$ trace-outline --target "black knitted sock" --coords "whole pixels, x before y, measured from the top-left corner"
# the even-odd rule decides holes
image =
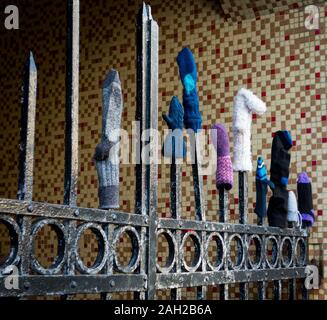
[[[288,192],[286,188],[285,187],[275,186],[275,188],[273,192],[273,196],[270,198],[268,208],[268,220],[269,226],[279,227],[282,228],[286,228],[287,226],[288,201]]]
[[[310,213],[313,208],[312,194],[312,190],[311,183],[299,183],[297,184],[298,202],[298,209],[300,213]]]
[[[288,184],[289,170],[290,161],[291,155],[290,157],[289,150],[292,145],[288,142],[283,131],[277,131],[273,139],[272,146],[271,164],[270,173],[270,178],[272,182],[276,185],[285,186]]]

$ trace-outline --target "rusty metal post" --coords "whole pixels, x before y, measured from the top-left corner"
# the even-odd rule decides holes
[[[266,281],[259,281],[257,282],[258,294],[258,300],[266,300],[266,295],[267,285]],[[262,239],[262,246],[261,250],[265,250],[264,246],[265,242],[265,237],[263,234]],[[264,260],[262,263],[262,269],[265,269],[266,267],[266,263]],[[264,255],[265,257],[265,254]]]
[[[309,300],[309,293],[306,287],[305,286],[305,279],[303,279],[302,282],[302,296],[303,300]]]
[[[36,100],[37,90],[37,69],[32,52],[30,52],[26,63],[23,78],[23,86],[21,112],[20,146],[19,163],[19,173],[17,199],[31,202],[33,193],[33,182],[34,160],[35,128]],[[21,228],[22,232],[22,237],[20,245],[25,250],[22,250],[20,265],[20,271],[21,275],[29,274],[30,262],[29,252],[31,248],[30,244],[31,228],[31,217],[22,216],[18,215],[17,221]],[[33,210],[32,204],[29,204],[29,211]]]
[[[240,224],[247,224],[248,222],[248,179],[247,174],[248,173],[240,171],[239,174],[239,220]],[[245,282],[244,283],[240,283],[240,299],[243,300],[248,300],[248,284],[249,283]],[[247,269],[247,265],[246,260],[248,259],[245,259],[245,269]],[[246,234],[244,237],[245,242],[247,241]],[[240,253],[240,250],[237,251]]]
[[[267,284],[265,281],[259,281],[258,283],[257,281],[258,295],[258,300],[266,300],[266,296]],[[263,226],[264,224],[265,219],[262,217],[257,216],[257,225],[259,226]],[[264,234],[262,237],[262,246],[261,250],[264,250],[265,238]],[[266,266],[266,262],[264,260],[262,263],[262,268],[263,270]]]
[[[224,223],[228,222],[228,193],[224,188],[220,188],[219,191],[219,222]],[[223,284],[219,285],[219,290],[220,300],[228,300],[229,298],[229,289],[228,284]],[[224,268],[227,272],[228,270],[228,263],[227,259],[225,259],[224,264]],[[228,235],[226,231],[224,234],[224,243],[226,244],[228,240]]]
[[[258,291],[258,300],[266,300],[266,282],[264,281],[259,281],[258,283],[257,281]]]
[[[107,275],[111,275],[113,274],[114,254],[114,253],[116,249],[113,243],[114,243],[113,237],[115,226],[113,225],[109,225],[109,224],[104,227],[104,232],[105,232],[108,239],[109,246],[108,255],[108,259],[105,266],[103,270],[103,273]],[[112,293],[104,292],[102,292],[100,296],[102,301],[103,300],[111,300],[112,298]]]
[[[274,280],[273,283],[273,292],[274,300],[281,300],[282,290],[282,284],[281,280]]]
[[[67,33],[66,56],[66,108],[65,131],[65,170],[64,193],[64,204],[72,206],[76,206],[77,194],[78,162],[78,129],[79,107],[79,0],[67,0]]]
[[[296,278],[292,278],[294,279],[290,279],[288,284],[289,296],[289,300],[296,300]]]
[[[171,191],[170,196],[171,214],[172,218],[179,220],[181,219],[181,213],[182,207],[181,209],[182,199],[181,191],[182,177],[182,164],[177,162],[181,159],[176,159],[174,154],[172,158],[172,163],[170,167],[170,189]],[[178,248],[176,263],[175,272],[181,273],[182,261],[183,257],[183,253],[180,249],[180,245]],[[181,288],[171,288],[171,300],[181,300]],[[181,231],[176,229],[175,233],[176,237],[176,241],[178,244],[181,243]],[[175,150],[175,147],[172,149]]]
[[[19,200],[32,201],[33,187],[34,156],[35,130],[36,99],[37,89],[37,70],[34,58],[32,52],[30,52],[25,67],[23,79],[23,92],[21,112],[20,146],[19,163],[19,176],[17,198]]]
[[[274,300],[281,300],[282,296],[282,281],[280,280],[277,280],[273,281],[273,296]],[[278,263],[277,265],[280,269],[281,267],[280,254],[279,247],[281,243],[281,236],[278,236],[278,241],[279,245],[277,247],[273,247],[273,255],[276,255],[278,260]]]
[[[203,177],[200,173],[201,167],[200,169],[200,164],[198,160],[199,156],[198,152],[200,152],[199,143],[197,136],[198,133],[194,133],[194,143],[191,143],[191,147],[195,149],[192,150],[194,158],[192,165],[192,170],[194,191],[195,203],[196,219],[200,221],[206,221],[203,188]],[[197,300],[205,300],[206,298],[207,286],[197,286]],[[205,253],[202,249],[202,262],[201,271],[204,272],[206,271],[206,262]],[[206,238],[206,232],[202,230],[201,235],[201,240],[204,245]]]
[[[158,129],[158,44],[159,32],[157,22],[153,20],[150,6],[143,3],[137,18],[137,82],[136,97],[137,103],[136,120],[140,122],[139,142],[140,162],[136,167],[136,212],[148,217],[148,228],[143,228],[141,237],[144,242],[146,257],[145,264],[143,272],[147,273],[147,285],[145,299],[155,299],[156,265],[157,254],[156,243],[157,217],[157,185],[158,181],[157,154],[157,143],[150,135],[150,129]],[[150,147],[149,154],[142,158],[142,151],[144,146],[150,142]]]
[[[79,18],[80,4],[79,0],[67,0],[67,28],[66,51],[66,96],[65,119],[65,163],[64,186],[64,204],[70,206],[75,207],[77,203],[77,190],[78,168],[78,138],[79,100],[79,27]],[[64,222],[68,231],[67,252],[68,252],[67,261],[65,268],[65,274],[70,275],[74,275],[75,271],[74,241],[76,229],[76,222],[73,220],[68,220]],[[64,294],[63,299],[70,299],[71,297]]]
[[[305,285],[305,279],[303,279],[302,284],[302,296],[303,300],[309,300],[309,292]],[[309,238],[308,236],[305,240],[306,244],[305,245],[305,265],[308,265],[309,253]]]
[[[288,299],[291,300],[296,300],[296,278],[292,278],[294,279],[289,279],[288,284]],[[295,247],[296,239],[295,237],[292,237],[292,246]],[[295,253],[294,252],[292,265],[295,267],[296,267],[296,262],[295,264],[294,257]]]

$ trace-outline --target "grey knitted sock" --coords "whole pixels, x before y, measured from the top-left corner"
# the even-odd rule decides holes
[[[119,143],[121,120],[123,105],[121,85],[118,72],[114,70],[111,70],[105,80],[103,86],[103,102],[102,125],[102,137],[101,141],[96,148],[94,158],[97,170],[99,182],[99,188],[98,193],[99,197],[100,207],[102,209],[119,208],[119,149],[120,145]]]

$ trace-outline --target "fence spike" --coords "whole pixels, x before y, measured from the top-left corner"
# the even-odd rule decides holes
[[[224,188],[220,188],[218,189],[219,193],[219,222],[224,223],[228,222],[228,193]],[[220,300],[228,300],[229,298],[229,288],[228,284],[223,284],[219,285],[219,292]],[[224,270],[228,271],[228,262],[225,258],[224,265]],[[228,234],[224,232],[223,236],[224,238],[224,242],[227,243],[228,239]]]
[[[19,200],[32,201],[33,191],[34,150],[35,140],[35,124],[36,106],[37,84],[37,70],[33,54],[30,51],[25,66],[23,81],[23,92],[21,108],[20,150],[19,159],[19,173],[17,199]],[[31,233],[31,217],[17,215],[17,221],[23,231],[20,246],[24,249],[21,254],[19,267],[21,276],[29,273],[30,259],[29,253],[31,249],[30,235]]]
[[[25,65],[23,80],[22,93],[21,116],[20,143],[19,166],[19,174],[18,185],[17,200],[23,200],[32,201],[33,185],[34,155],[35,133],[36,96],[37,92],[37,70],[33,54],[34,53],[30,52]]]
[[[77,206],[77,190],[78,168],[78,132],[79,110],[79,36],[80,32],[79,19],[80,4],[79,0],[67,0],[67,21],[66,66],[66,97],[65,120],[65,162],[64,185],[64,204],[71,206]],[[75,271],[74,242],[74,237],[76,229],[76,222],[72,220],[67,220],[65,224],[68,231],[67,256],[67,261],[65,267],[65,274],[73,275]],[[62,300],[68,300],[72,299],[72,295],[63,295]]]
[[[247,173],[240,170],[239,175],[239,220],[240,224],[247,224],[248,222],[248,180]],[[240,298],[243,300],[248,300],[248,283],[246,282],[244,283],[240,283]],[[244,238],[246,242],[247,241],[246,236],[245,234]],[[245,268],[247,268],[246,263],[245,261]]]
[[[136,97],[137,103],[136,120],[140,121],[139,144],[139,156],[141,155],[143,145],[141,137],[150,140],[148,129],[158,129],[158,44],[159,30],[157,22],[152,19],[150,6],[143,3],[139,11],[137,18],[137,80]],[[158,169],[156,158],[157,156],[157,142],[152,139],[150,143],[148,157],[155,157],[154,162],[149,163],[149,159],[143,159],[140,156],[140,163],[136,165],[136,192],[135,196],[136,202],[136,213],[140,213],[149,216],[148,223],[148,227],[142,229],[142,238],[144,240],[146,259],[141,265],[141,271],[148,274],[146,293],[146,299],[155,299],[156,267],[157,251],[156,247],[157,199]],[[142,134],[146,129],[148,134],[145,138]]]
[[[79,97],[79,0],[67,0],[67,40],[66,49],[67,53],[66,60],[66,97],[65,150],[65,170],[64,193],[64,204],[72,206],[76,206],[77,196],[78,159],[78,131]]]
[[[175,154],[176,150],[175,141],[173,143],[172,150],[175,150],[172,157],[172,162],[170,166],[170,198],[171,214],[172,218],[179,220],[181,219],[182,205],[181,191],[182,177],[182,163],[180,163],[181,159],[175,158]],[[179,245],[178,247],[177,257],[176,261],[175,272],[180,273],[182,271],[181,267],[182,265],[183,253]],[[181,288],[171,288],[171,300],[182,300],[182,292]],[[175,233],[176,241],[178,244],[181,243],[181,237],[182,233],[181,230],[176,230]]]

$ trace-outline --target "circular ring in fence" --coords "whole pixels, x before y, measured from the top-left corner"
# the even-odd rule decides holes
[[[114,266],[117,271],[124,273],[130,273],[136,270],[139,264],[140,258],[140,241],[139,234],[135,228],[130,226],[125,226],[116,229],[114,233],[114,238],[113,242],[114,250]],[[132,248],[131,256],[127,265],[124,265],[119,261],[117,251],[120,239],[124,234],[127,234],[131,242]]]
[[[207,263],[209,267],[212,271],[218,271],[222,268],[225,254],[224,243],[222,236],[217,232],[212,232],[208,237],[206,242],[205,245],[205,252],[207,256]],[[210,245],[213,241],[214,242],[217,248],[216,257],[212,263],[209,258],[208,253],[213,251],[211,250],[210,249]]]
[[[15,265],[19,262],[20,258],[19,251],[19,245],[21,237],[21,234],[20,229],[18,225],[15,220],[9,217],[2,217],[0,220],[0,224],[4,225],[8,231],[10,239],[10,246],[9,251],[5,258],[0,263],[0,269],[3,269],[11,265]]]
[[[278,241],[275,236],[268,236],[265,241],[265,258],[266,262],[269,267],[270,268],[274,268],[277,266],[278,262]],[[269,255],[271,254],[271,259],[269,259]],[[271,244],[271,249],[270,247]]]
[[[262,242],[261,238],[257,235],[250,235],[248,239],[248,263],[252,269],[258,269],[260,266],[262,262],[263,254],[263,250]],[[255,247],[253,256],[251,253],[251,247],[253,243]]]
[[[202,251],[201,246],[201,240],[197,232],[193,231],[187,231],[183,236],[181,244],[181,247],[183,251],[183,266],[185,270],[191,272],[195,272],[199,267],[201,263],[201,255]],[[188,264],[186,260],[185,247],[187,247],[187,241],[189,241],[189,239],[193,242],[194,252],[194,257],[193,257],[190,265]]]
[[[164,265],[165,266],[160,266],[158,259],[156,265],[158,270],[162,273],[168,273],[171,271],[175,264],[176,260],[177,247],[177,243],[175,238],[171,231],[162,229],[160,229],[157,234],[157,246],[159,246],[159,242],[158,242],[160,235],[164,236],[166,243],[167,241],[168,247],[168,256]]]
[[[227,249],[227,256],[229,268],[234,269],[232,270],[237,270],[241,269],[244,263],[245,259],[245,254],[244,243],[242,237],[238,234],[232,234],[228,240]],[[236,262],[234,263],[232,259],[231,252],[232,254],[232,245],[234,240],[236,240],[237,250]]]
[[[306,243],[303,238],[298,238],[296,241],[294,253],[295,258],[295,262],[297,266],[304,266],[306,261]]]
[[[93,223],[86,223],[79,225],[77,229],[77,233],[75,239],[74,247],[76,259],[76,266],[79,271],[84,274],[96,274],[100,272],[103,268],[107,260],[108,255],[109,251],[108,246],[109,248],[107,237],[103,229],[100,225]],[[87,267],[83,262],[80,256],[79,251],[79,241],[82,235],[86,230],[90,230],[96,237],[98,244],[98,253],[94,263],[91,267]]]
[[[287,268],[290,267],[293,261],[293,249],[292,240],[288,237],[284,237],[281,242],[280,249],[280,254],[282,265],[282,266]]]
[[[59,273],[62,268],[65,261],[66,253],[66,241],[67,237],[64,225],[56,220],[52,219],[42,219],[35,223],[32,228],[31,249],[32,247],[31,256],[31,268],[36,272],[43,275],[51,275]],[[35,244],[37,233],[46,226],[52,227],[56,234],[58,239],[58,248],[57,255],[54,261],[49,268],[43,267],[37,259],[35,249]]]

